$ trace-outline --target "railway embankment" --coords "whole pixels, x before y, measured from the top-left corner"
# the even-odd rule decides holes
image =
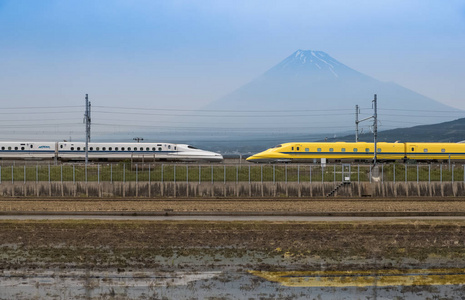
[[[337,182],[322,183],[318,182],[274,182],[225,182],[203,183],[181,182],[68,182],[1,182],[0,187],[0,196],[5,197],[97,197],[101,198],[112,197],[134,197],[163,198],[204,197],[219,198],[223,197],[234,198],[252,197],[257,198],[312,197],[341,197],[350,198],[371,197],[375,198],[410,197],[465,197],[465,182],[352,182],[341,185]]]

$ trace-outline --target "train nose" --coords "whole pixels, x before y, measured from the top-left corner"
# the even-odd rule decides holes
[[[223,161],[223,156],[220,154],[212,152],[211,155],[212,153],[212,161],[216,161],[219,162]]]
[[[255,162],[259,159],[261,159],[257,156],[259,155],[253,155],[251,156],[247,158],[246,157],[246,161],[253,162]]]

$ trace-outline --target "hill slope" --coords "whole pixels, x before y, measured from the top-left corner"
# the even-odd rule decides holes
[[[400,128],[378,132],[378,141],[389,142],[393,142],[397,141],[404,142],[459,142],[465,140],[465,118],[461,118],[456,120],[437,124],[416,126],[408,128]],[[355,135],[348,135],[343,137],[326,139],[329,141],[344,141],[351,142],[355,141]],[[372,142],[373,140],[373,133],[366,133],[359,136],[359,141]]]

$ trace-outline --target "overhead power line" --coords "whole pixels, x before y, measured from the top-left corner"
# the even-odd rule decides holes
[[[10,109],[14,110],[33,109],[53,109],[72,108],[83,108],[83,106],[41,106],[31,107],[25,106],[23,107],[0,107],[1,110],[6,110]]]
[[[208,115],[186,114],[171,114],[153,113],[133,112],[135,113],[127,112],[112,112],[97,110],[94,111],[94,113],[112,114],[116,114],[129,115],[127,114],[135,115],[139,115],[162,116],[172,116],[195,117],[217,117],[221,118],[228,117],[232,118],[257,117],[299,117],[299,116],[303,117],[307,117],[311,116],[313,117],[322,116],[345,115],[352,115],[348,113],[342,114],[333,114],[335,113],[327,114],[315,114],[311,115],[307,114],[300,114],[282,115],[284,114],[266,115],[261,114],[253,115]]]
[[[298,110],[300,109],[292,110],[219,110],[197,109],[176,109],[178,108],[173,109],[151,108],[147,108],[125,107],[101,106],[94,105],[94,108],[116,109],[131,110],[141,110],[145,111],[149,110],[154,111],[165,111],[188,112],[224,112],[231,113],[229,112],[238,113],[244,113],[248,112],[257,113],[264,113],[262,112],[271,113],[294,112],[301,112],[305,111],[312,112],[322,112],[327,111],[325,112],[340,111],[350,111],[351,109],[340,108],[336,109],[304,109]]]
[[[49,113],[52,114],[56,114],[58,113],[63,114],[78,113],[82,113],[79,111],[58,111],[40,112],[35,111],[33,112],[16,112],[18,113],[12,112],[1,112],[0,114],[3,115],[36,115],[41,114],[41,115]]]

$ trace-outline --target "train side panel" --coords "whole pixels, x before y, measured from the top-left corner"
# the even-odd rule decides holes
[[[377,159],[380,160],[401,160],[405,159],[405,144],[403,143],[393,143],[379,142],[381,143],[377,143]],[[372,156],[373,157],[374,153]]]
[[[329,161],[336,161],[368,160],[373,159],[374,153],[374,147],[373,143],[367,143],[363,142],[355,143],[338,142],[334,143],[320,142],[322,143],[286,143],[267,150],[250,157],[249,161],[261,162],[274,161],[282,161],[307,162],[317,160],[326,159]],[[405,158],[405,147],[403,143],[386,143],[382,142],[377,144],[378,148],[378,158],[381,160],[399,160]]]
[[[406,143],[406,155],[408,159],[427,161],[444,160],[452,159],[453,160],[465,160],[465,144],[459,143]]]
[[[159,160],[175,160],[176,158],[177,147],[175,144],[145,143],[89,143],[88,156],[89,160],[101,161],[112,160],[123,160],[127,159],[152,161]],[[58,145],[59,158],[66,160],[85,160],[85,143],[81,142],[74,143],[66,142],[60,142]]]
[[[52,142],[0,142],[0,158],[3,159],[53,159],[55,156],[55,149],[56,143]]]

